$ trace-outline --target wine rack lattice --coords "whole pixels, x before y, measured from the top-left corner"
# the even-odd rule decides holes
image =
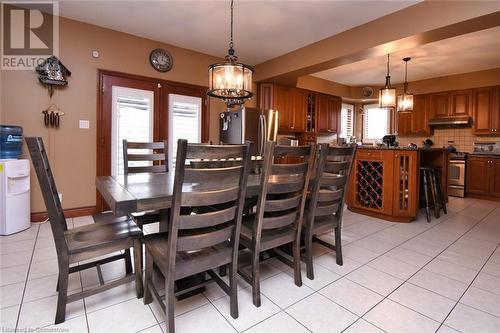
[[[356,185],[356,198],[357,204],[363,207],[381,210],[383,205],[383,162],[379,161],[366,161],[362,160],[357,162],[356,175],[357,184]]]

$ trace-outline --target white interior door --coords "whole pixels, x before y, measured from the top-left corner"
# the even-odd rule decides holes
[[[153,125],[154,103],[154,91],[136,89],[117,86],[113,86],[112,91],[112,129],[111,152],[111,176],[123,174],[123,139],[134,142],[149,142],[153,141]],[[144,165],[150,162],[131,162],[130,165],[134,163],[138,166]]]

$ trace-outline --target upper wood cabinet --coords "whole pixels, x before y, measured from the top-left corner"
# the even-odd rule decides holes
[[[412,113],[397,113],[397,134],[400,136],[409,136],[414,135],[413,131],[412,130],[412,121],[413,117]]]
[[[432,118],[443,118],[461,116],[469,116],[473,113],[471,112],[472,106],[472,93],[471,89],[466,89],[462,90],[443,92],[435,93],[431,94],[430,106]]]
[[[472,93],[471,89],[467,89],[463,90],[459,90],[450,92],[451,98],[451,103],[450,116],[468,116],[472,115],[471,109],[472,107]]]
[[[321,94],[317,94],[316,99],[315,111],[316,119],[316,130],[321,133],[336,133],[338,130],[338,121],[342,103],[339,97]]]
[[[412,130],[414,134],[421,136],[426,136],[430,135],[430,128],[428,123],[431,105],[431,97],[428,93],[423,95],[414,95],[414,108],[412,114]]]
[[[483,135],[481,134],[492,135],[500,135],[500,91],[499,87],[486,87],[484,88],[477,88],[473,89],[473,128],[474,134]]]
[[[274,83],[259,83],[258,107],[264,110],[274,109],[278,111],[279,132],[284,133],[303,132],[307,131],[307,119],[308,109],[313,108],[315,116],[312,116],[316,123],[315,132],[336,133],[338,129],[339,114],[341,107],[341,99],[335,96],[320,94],[307,90],[279,85]]]
[[[293,124],[294,92],[294,88],[287,87],[279,85],[275,85],[275,104],[273,109],[278,111],[279,126],[279,130],[285,131],[289,131],[293,130]]]
[[[414,95],[414,105],[412,113],[397,113],[397,132],[399,136],[426,136],[430,134],[430,129],[428,123],[430,107],[430,95],[426,94],[427,95]]]
[[[436,93],[431,95],[431,113],[433,118],[441,118],[448,117],[450,112],[450,96],[449,92],[446,92],[442,93]]]
[[[306,120],[307,116],[308,102],[309,92],[305,90],[299,89],[294,89],[294,103],[292,119],[292,124],[291,129],[298,132],[302,132],[306,131]]]

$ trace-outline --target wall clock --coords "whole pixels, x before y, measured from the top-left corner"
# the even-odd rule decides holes
[[[159,48],[157,48],[152,51],[149,58],[151,64],[153,68],[160,72],[167,72],[172,68],[173,62],[172,56],[170,54],[167,50]]]

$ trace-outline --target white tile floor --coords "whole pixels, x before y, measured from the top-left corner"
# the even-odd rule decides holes
[[[304,287],[298,288],[293,283],[291,270],[274,259],[263,264],[262,305],[259,309],[253,306],[249,286],[240,279],[239,302],[240,317],[236,320],[230,318],[228,298],[215,284],[208,285],[206,293],[176,303],[176,332],[421,332],[500,332],[500,203],[471,199],[450,198],[449,214],[427,224],[422,211],[417,221],[407,224],[391,223],[346,211],[343,230],[344,250],[344,266],[336,266],[334,253],[319,245],[315,247],[315,281],[308,280],[303,273]],[[15,235],[0,237],[0,308],[1,330],[11,329],[38,328],[51,329],[55,314],[57,266],[55,249],[48,224],[34,224],[30,229]],[[128,284],[68,305],[67,321],[56,328],[66,328],[71,332],[163,332],[164,318],[156,303],[145,307],[141,300],[136,299],[133,284]],[[98,283],[96,270],[90,269],[70,276],[70,290],[79,291]],[[123,262],[116,262],[102,266],[105,279],[114,279],[124,273]],[[93,222],[90,217],[67,219],[70,227]]]

